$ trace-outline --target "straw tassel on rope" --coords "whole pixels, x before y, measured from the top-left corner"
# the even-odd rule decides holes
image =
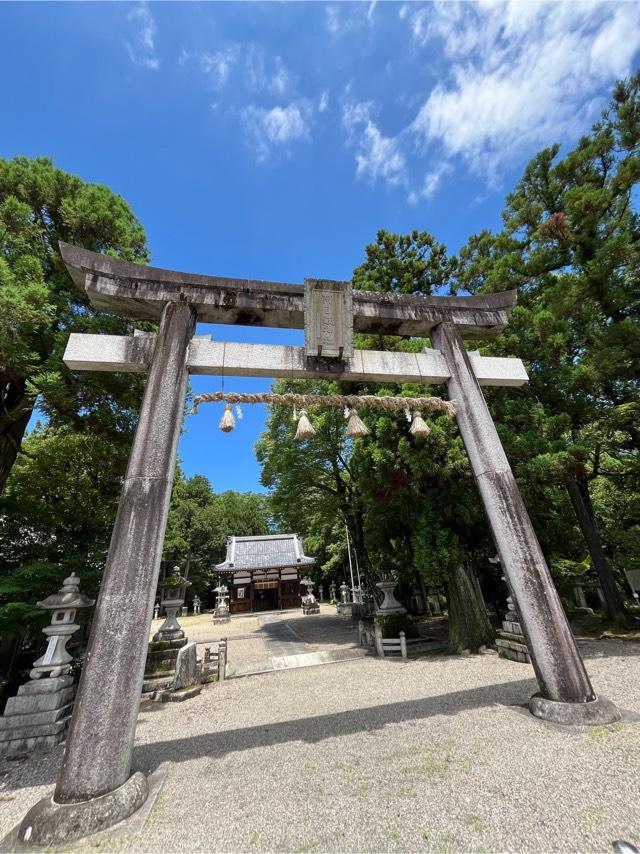
[[[363,437],[370,434],[370,432],[365,423],[360,418],[356,409],[354,408],[350,408],[347,429],[347,435],[354,438]]]
[[[223,415],[220,422],[219,427],[223,432],[231,432],[235,426],[235,422],[232,410],[232,407],[230,403],[226,403],[225,406]]]
[[[296,441],[302,441],[309,438],[314,435],[316,432],[309,419],[306,410],[302,409],[301,411],[295,436]]]
[[[413,419],[409,431],[415,438],[428,436],[430,432],[430,428],[423,418],[421,411],[413,411]]]

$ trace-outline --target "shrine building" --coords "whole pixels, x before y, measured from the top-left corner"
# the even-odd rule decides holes
[[[229,536],[225,561],[215,567],[229,588],[231,613],[277,610],[300,607],[301,601],[300,581],[315,565],[315,559],[304,554],[302,541],[297,534],[285,534],[245,537]]]

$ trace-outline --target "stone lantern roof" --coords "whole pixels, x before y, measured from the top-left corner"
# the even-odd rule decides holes
[[[85,595],[79,592],[79,584],[80,580],[78,576],[72,573],[72,575],[64,579],[62,588],[57,592],[36,603],[44,609],[52,610],[61,609],[76,609],[93,606],[95,600],[91,599]]]

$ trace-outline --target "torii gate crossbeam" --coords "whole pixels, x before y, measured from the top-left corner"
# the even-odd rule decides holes
[[[488,359],[466,351],[461,337],[491,334],[505,327],[516,297],[513,292],[482,297],[419,297],[350,291],[353,329],[389,335],[429,336],[436,348],[416,355],[350,351],[339,360],[310,357],[299,348],[271,348],[267,357],[263,345],[220,345],[194,336],[196,321],[302,328],[306,293],[296,285],[199,276],[139,266],[63,244],[61,253],[75,283],[87,292],[94,308],[134,318],[160,320],[157,334],[131,337],[72,336],[65,358],[73,369],[147,371],[147,380],[66,745],[64,759],[53,797],[39,802],[24,818],[18,836],[40,845],[58,845],[114,824],[138,809],[147,797],[147,780],[139,771],[131,775],[134,735],[187,383],[188,372],[211,373],[224,366],[225,372],[261,375],[267,369],[289,375],[351,379],[446,382],[450,398],[456,400],[457,420],[509,585],[512,590],[540,689],[529,702],[532,713],[560,723],[611,723],[621,715],[607,698],[596,698],[479,384],[521,385],[527,377],[520,360]],[[313,280],[339,294],[339,284]]]

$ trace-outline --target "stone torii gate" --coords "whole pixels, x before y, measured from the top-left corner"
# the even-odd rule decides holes
[[[508,582],[513,593],[540,690],[529,702],[532,714],[560,723],[609,723],[620,718],[617,708],[607,699],[595,695],[483,395],[481,385],[520,386],[528,380],[520,359],[487,358],[466,350],[462,338],[489,335],[506,327],[516,292],[468,297],[431,297],[352,291],[350,283],[306,279],[304,288],[290,284],[195,275],[140,266],[61,243],[62,257],[76,285],[86,291],[95,309],[135,319],[159,321],[158,332],[119,336],[71,334],[64,361],[72,370],[147,371],[146,386],[118,510],[61,769],[53,798],[43,799],[24,817],[19,839],[38,844],[60,843],[84,836],[124,819],[142,805],[148,794],[145,775],[130,770],[149,633],[189,373],[281,377],[315,377],[357,381],[445,383],[456,406],[457,421]],[[196,321],[305,329],[305,347],[220,343],[194,336]],[[429,337],[435,348],[418,354],[353,350],[352,331],[380,334]]]

